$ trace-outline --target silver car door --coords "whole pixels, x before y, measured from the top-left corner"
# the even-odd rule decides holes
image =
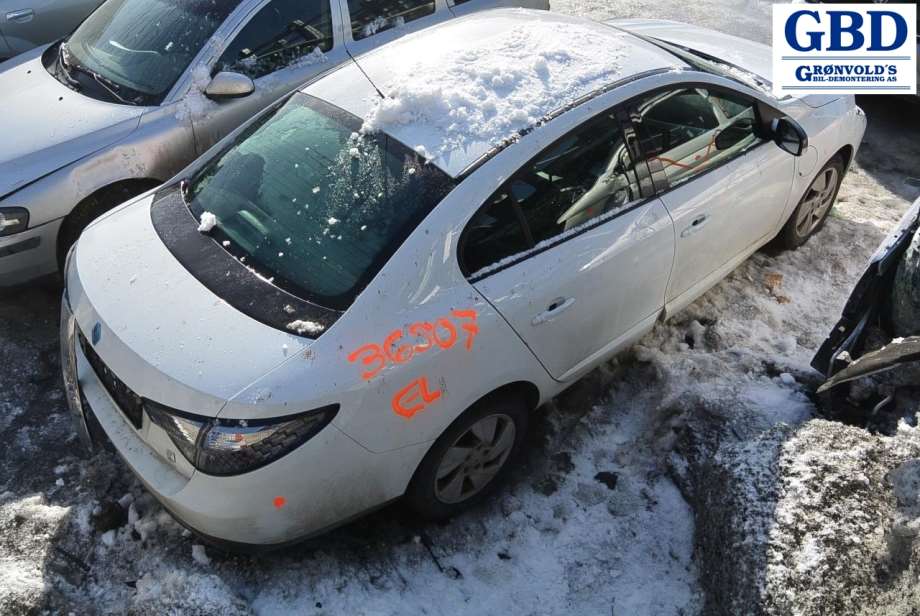
[[[342,41],[341,18],[336,0],[270,0],[263,3],[253,12],[220,53],[206,78],[222,71],[237,73],[252,78],[255,88],[254,93],[244,97],[211,101],[192,98],[190,113],[194,127],[197,151],[202,153],[257,113],[315,76],[347,60],[348,56]]]
[[[446,0],[338,0],[343,17],[346,48],[353,57],[357,56],[404,35],[430,26],[453,17],[446,4]]]
[[[0,11],[0,29],[13,55],[21,53],[36,46],[56,40],[68,34],[94,10],[101,4],[101,0],[22,0],[18,2],[3,2]]]
[[[674,221],[677,253],[667,297],[669,301],[684,305],[706,290],[737,262],[766,240],[775,229],[785,207],[794,172],[794,159],[761,136],[759,107],[754,100],[735,92],[697,88],[676,87],[646,96],[635,103],[632,114],[643,152],[662,192],[661,198]]]
[[[653,325],[662,308],[674,254],[674,235],[671,221],[663,204],[650,191],[645,163],[634,164],[617,119],[607,112],[586,122],[542,152],[509,179],[471,219],[459,243],[460,260],[469,279],[511,325],[555,379],[566,380],[577,377],[600,360],[636,339]]]

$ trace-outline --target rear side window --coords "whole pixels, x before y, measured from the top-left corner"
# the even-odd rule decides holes
[[[357,41],[375,34],[435,13],[435,0],[348,0],[348,4],[351,21],[353,39]]]
[[[217,64],[217,70],[225,70],[243,73],[254,79],[272,73],[298,61],[312,53],[329,51],[333,44],[332,26],[329,0],[274,0],[259,11],[247,24],[223,53]]]
[[[276,112],[271,113],[244,132],[237,141],[211,160],[194,176],[187,191],[192,212],[199,219],[205,211],[217,217],[211,235],[242,262],[282,288],[302,298],[328,308],[345,309],[435,205],[454,187],[454,181],[433,165],[425,164],[415,152],[382,133],[358,135],[362,120],[308,95],[297,93]]]
[[[612,115],[603,115],[584,124],[545,150],[512,177],[471,220],[466,229],[461,244],[461,262],[466,273],[471,276],[482,275],[527,251],[541,248],[623,211],[642,198],[635,169],[618,123]]]
[[[707,170],[730,160],[758,143],[756,106],[754,101],[739,94],[710,91],[701,87],[661,91],[644,98],[635,105],[633,117],[641,148],[653,170],[663,169],[671,187],[676,186]]]

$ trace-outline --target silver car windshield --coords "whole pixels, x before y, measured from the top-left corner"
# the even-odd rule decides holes
[[[184,190],[192,213],[204,223],[216,241],[260,275],[299,297],[329,308],[344,309],[369,282],[425,216],[455,186],[455,181],[415,152],[384,133],[362,134],[360,119],[314,97],[298,92],[276,111],[265,115],[195,174]]]
[[[221,0],[108,0],[78,27],[66,42],[67,63],[107,83],[110,90],[114,88],[119,98],[142,104],[159,104],[204,45],[239,3]]]

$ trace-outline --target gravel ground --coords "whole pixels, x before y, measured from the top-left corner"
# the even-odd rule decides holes
[[[390,614],[468,613],[701,614],[706,602],[694,538],[694,512],[670,476],[679,418],[714,406],[735,411],[738,428],[754,432],[806,420],[815,411],[805,393],[815,377],[806,362],[833,322],[866,257],[920,191],[907,179],[920,176],[920,129],[915,108],[901,100],[878,98],[859,100],[869,116],[869,129],[855,166],[844,182],[839,203],[822,234],[794,254],[763,250],[674,321],[657,327],[635,350],[595,372],[539,413],[528,457],[498,500],[446,524],[420,524],[396,505],[307,544],[259,558],[226,556],[203,549],[148,497],[119,460],[105,452],[88,461],[76,457],[60,381],[57,338],[59,289],[46,284],[0,294],[0,467],[0,613],[237,613]],[[553,3],[556,9],[597,17],[630,16],[664,17],[692,21],[762,40],[769,36],[769,3],[726,0],[691,3],[571,1]]]

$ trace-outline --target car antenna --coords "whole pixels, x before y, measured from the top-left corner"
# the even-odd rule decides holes
[[[377,93],[382,100],[387,98],[371,79],[364,70],[362,66],[358,63],[356,59],[352,56],[353,61],[365,77],[370,83]]]

